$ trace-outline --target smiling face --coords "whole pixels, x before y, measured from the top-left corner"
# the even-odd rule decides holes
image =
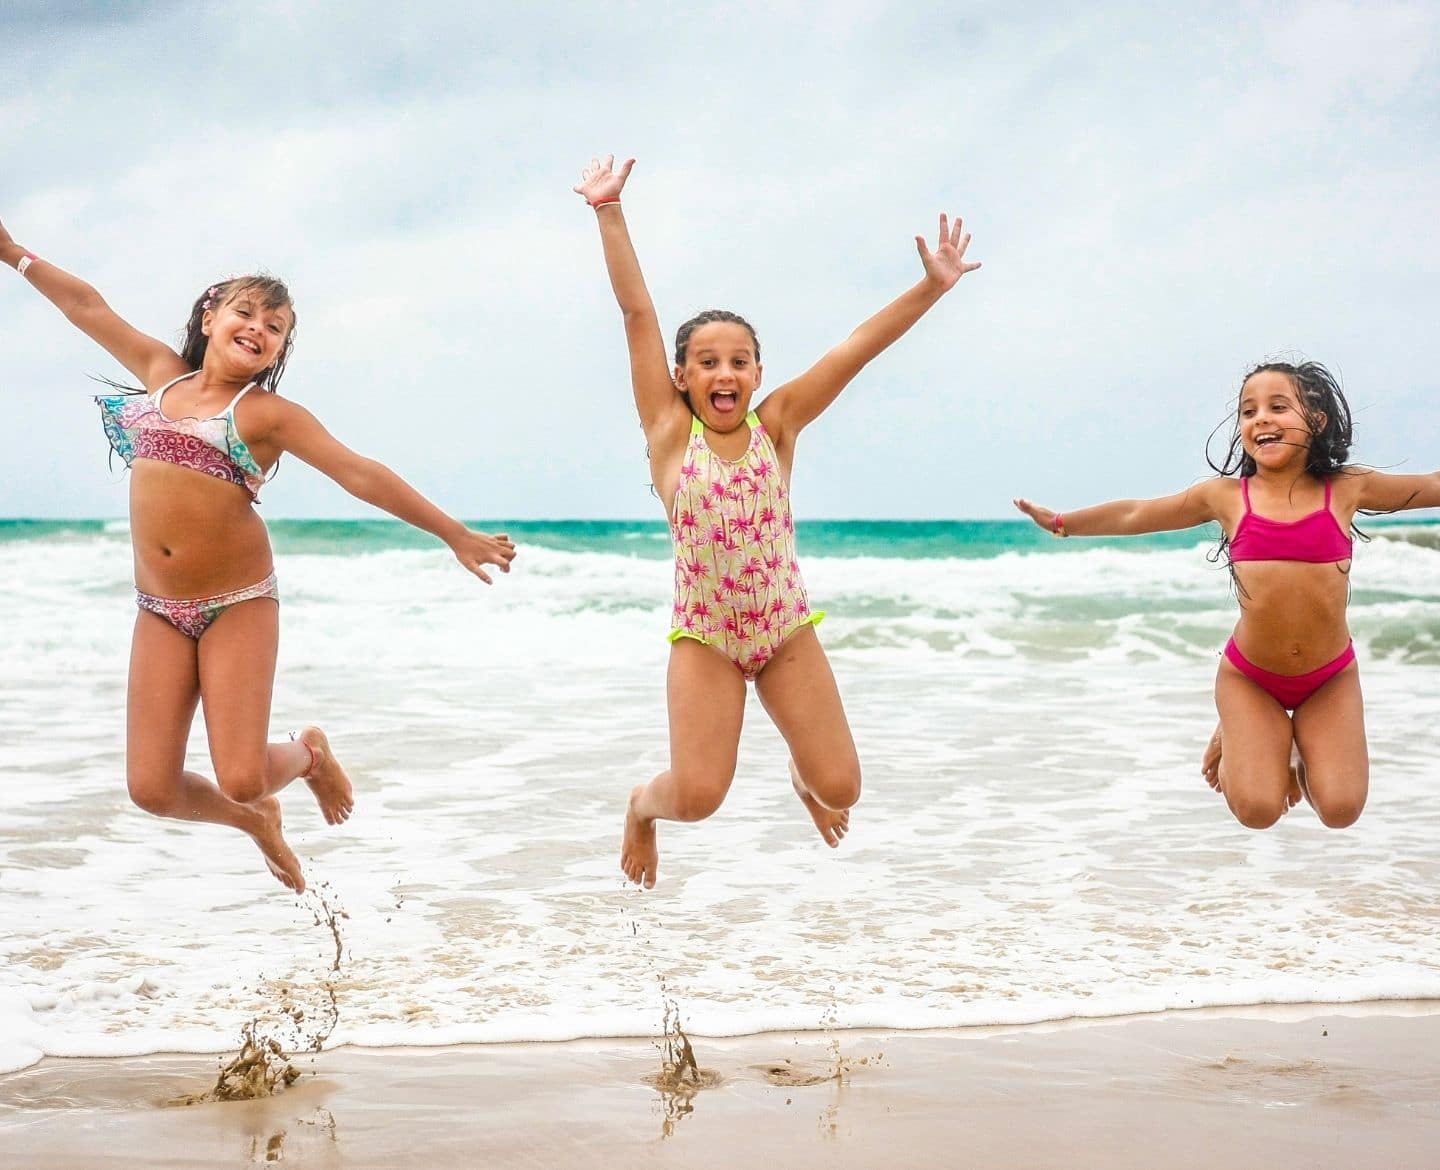
[[[1304,411],[1294,380],[1278,370],[1261,370],[1252,375],[1242,386],[1239,407],[1240,434],[1244,451],[1261,468],[1280,471],[1296,461],[1304,467],[1315,432],[1323,429],[1326,420],[1323,414],[1313,418]]]
[[[259,288],[242,285],[222,295],[217,303],[205,311],[201,320],[201,331],[208,339],[206,361],[219,363],[222,369],[252,378],[275,365],[285,352],[294,321],[294,310],[288,302],[268,303]]]
[[[756,355],[756,347],[750,330],[744,325],[729,321],[715,321],[699,326],[689,335],[684,364],[675,367],[676,384],[689,398],[692,409],[707,427],[720,432],[735,430],[745,419],[754,393],[760,385],[762,370]]]

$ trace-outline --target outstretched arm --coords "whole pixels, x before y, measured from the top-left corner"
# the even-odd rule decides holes
[[[1416,475],[1395,475],[1366,469],[1356,468],[1360,484],[1357,508],[1381,513],[1440,506],[1440,472]]]
[[[584,170],[581,183],[572,188],[586,199],[596,212],[608,276],[623,317],[629,351],[635,403],[643,429],[650,438],[657,427],[663,429],[687,412],[673,382],[655,308],[648,292],[621,208],[620,196],[636,160],[628,159],[616,173],[613,154],[602,160],[594,159]]]
[[[462,565],[488,585],[492,580],[483,567],[490,564],[507,573],[517,550],[507,534],[491,535],[471,530],[443,511],[385,465],[354,452],[331,435],[310,412],[288,400],[265,396],[253,404],[262,408],[256,425],[257,436],[269,445],[292,454],[331,478],[350,494],[419,529],[431,533],[447,544]]]
[[[866,364],[900,338],[964,275],[981,267],[980,262],[967,262],[964,257],[971,239],[959,217],[951,225],[946,214],[939,216],[939,238],[936,250],[932,253],[922,235],[914,237],[925,272],[922,280],[861,325],[846,340],[829,351],[808,371],[776,390],[766,401],[767,426],[777,435],[792,439],[797,432],[823,412]]]
[[[113,356],[148,389],[188,369],[177,353],[164,343],[137,330],[113,311],[97,291],[85,281],[28,252],[17,243],[0,223],[0,262],[15,269],[28,257],[24,277],[78,328]]]
[[[1117,536],[1181,530],[1219,519],[1219,479],[1212,479],[1193,486],[1177,494],[1157,499],[1112,501],[1061,514],[1023,498],[1013,499],[1014,505],[1043,529],[1059,536]]]

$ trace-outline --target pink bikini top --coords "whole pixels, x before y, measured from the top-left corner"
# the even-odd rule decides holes
[[[1241,477],[1240,484],[1246,510],[1228,547],[1231,562],[1256,561],[1293,561],[1313,563],[1331,563],[1351,559],[1354,543],[1342,529],[1331,511],[1331,484],[1326,479],[1324,503],[1321,508],[1294,521],[1279,521],[1260,516],[1252,510],[1247,477]]]

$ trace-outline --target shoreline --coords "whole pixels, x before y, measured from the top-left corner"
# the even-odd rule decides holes
[[[899,1150],[905,1166],[1149,1167],[1162,1157],[1169,1169],[1266,1164],[1275,1167],[1432,1166],[1440,1127],[1440,1001],[1382,1001],[1378,1003],[1191,1010],[1045,1024],[905,1032],[877,1029],[692,1038],[704,1086],[659,1087],[660,1038],[385,1049],[339,1048],[296,1059],[304,1076],[287,1092],[261,1100],[167,1107],[166,1103],[211,1085],[217,1066],[215,1056],[174,1055],[128,1058],[51,1058],[0,1079],[0,1145],[33,1170],[135,1165],[132,1151],[143,1150],[146,1167],[241,1166],[265,1162],[353,1170],[412,1162],[443,1170],[493,1159],[503,1165],[732,1167],[747,1160],[862,1167],[894,1164]]]

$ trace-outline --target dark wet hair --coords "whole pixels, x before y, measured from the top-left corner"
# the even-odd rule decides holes
[[[740,325],[749,332],[754,347],[756,363],[760,362],[760,347],[757,335],[753,327],[742,317],[728,310],[710,309],[699,313],[683,323],[678,329],[676,335],[674,357],[676,366],[683,366],[686,360],[689,343],[695,330],[710,323],[722,322]]]
[[[1226,425],[1223,421],[1212,433],[1206,447],[1206,460],[1219,475],[1247,477],[1256,475],[1256,462],[1243,448],[1239,405],[1248,381],[1259,373],[1274,372],[1287,376],[1295,392],[1300,411],[1311,436],[1305,469],[1310,475],[1326,481],[1345,472],[1353,437],[1352,412],[1337,379],[1319,362],[1306,360],[1296,364],[1278,361],[1260,363],[1249,370],[1242,379],[1235,413],[1230,420],[1231,433],[1222,458],[1217,462],[1209,447]],[[1222,532],[1217,546],[1208,557],[1212,562],[1225,562],[1239,597],[1247,596],[1236,575],[1230,552],[1230,538]],[[1351,535],[1367,541],[1368,536],[1352,524]]]
[[[293,300],[287,287],[281,279],[262,273],[229,278],[212,284],[195,300],[180,339],[180,356],[193,370],[201,368],[210,338],[201,329],[206,310],[216,310],[243,294],[249,293],[256,297],[265,309],[289,308],[291,315],[291,323],[276,361],[253,379],[263,389],[274,393],[283,374],[292,350],[296,332]]]
[[[1335,377],[1319,362],[1305,361],[1300,363],[1268,362],[1255,365],[1242,379],[1240,395],[1251,378],[1260,373],[1275,372],[1288,377],[1295,391],[1300,410],[1311,436],[1305,471],[1318,478],[1327,479],[1343,471],[1353,439],[1353,427],[1350,407]],[[1237,397],[1237,410],[1232,420],[1232,430],[1227,448],[1221,461],[1217,463],[1207,446],[1206,457],[1211,467],[1221,475],[1253,476],[1256,471],[1255,461],[1243,448]],[[1223,422],[1211,438],[1223,428]]]

